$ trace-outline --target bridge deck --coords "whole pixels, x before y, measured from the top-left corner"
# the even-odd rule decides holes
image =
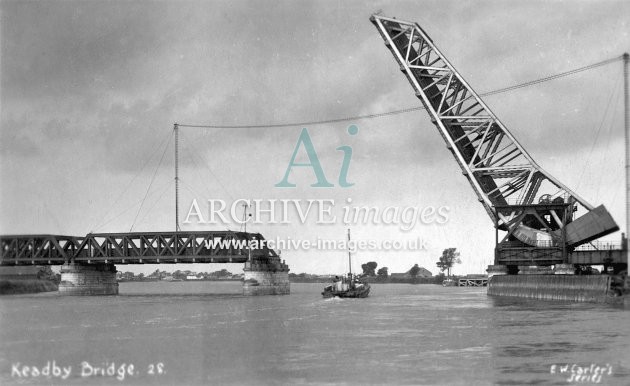
[[[264,238],[260,234],[226,231],[197,231],[193,232],[153,232],[89,234],[83,237],[60,235],[0,235],[0,265],[31,265],[35,264],[56,265],[73,262],[129,264],[196,263],[241,263],[247,261],[249,255],[255,259],[278,258],[275,252],[264,245]],[[247,242],[252,242],[252,250],[248,250]]]

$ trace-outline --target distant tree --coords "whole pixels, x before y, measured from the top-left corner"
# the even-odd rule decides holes
[[[376,276],[376,272],[375,271],[377,267],[377,263],[372,261],[364,264],[363,263],[361,267],[363,271],[363,274],[369,276]]]
[[[50,266],[41,266],[37,274],[37,278],[41,280],[45,280],[55,282],[53,283],[59,284],[61,275],[53,272]]]
[[[210,274],[210,276],[220,278],[230,276],[233,274],[226,269],[223,269],[219,271],[215,271]]]
[[[408,272],[411,277],[416,278],[419,272],[420,272],[420,267],[417,265],[419,264],[415,264]]]
[[[456,251],[456,248],[448,248],[443,250],[442,256],[440,256],[439,260],[436,265],[439,267],[442,272],[447,271],[447,277],[451,275],[451,270],[452,266],[456,263],[461,264],[461,260],[459,259],[460,253]]]
[[[53,279],[55,275],[52,270],[50,266],[42,266],[37,273],[37,278],[41,280],[53,280]]]
[[[142,280],[144,279],[144,275],[143,273],[139,273],[137,277],[138,280]]]
[[[377,276],[380,278],[387,278],[388,276],[388,267],[381,267],[377,272]]]

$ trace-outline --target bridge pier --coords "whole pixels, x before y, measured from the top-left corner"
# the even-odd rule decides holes
[[[245,262],[244,273],[243,294],[248,296],[253,295],[285,295],[290,293],[290,285],[288,276],[289,268],[284,262],[277,259],[277,261],[258,261],[256,260]]]
[[[59,285],[59,293],[63,295],[118,295],[118,284],[116,278],[116,269],[114,264],[108,263],[95,263],[91,264],[77,263],[62,264],[61,271],[61,281]]]

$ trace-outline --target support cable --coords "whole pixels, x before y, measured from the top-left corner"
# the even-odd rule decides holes
[[[132,224],[129,231],[130,232],[132,231],[139,214],[142,209],[142,208],[152,186],[156,176],[167,152],[168,146],[165,146],[165,147],[159,162],[153,174],[150,182],[148,186],[143,199]]]
[[[142,173],[150,161],[154,156],[169,140],[172,135],[165,136],[159,146],[155,147],[153,152],[151,154],[145,161],[138,172],[134,176],[131,180],[111,204],[102,218],[100,223],[93,224],[90,228],[90,233],[93,233],[95,230],[100,228],[111,221],[109,220],[105,221],[112,211],[114,207],[119,201],[129,190],[135,181]]]
[[[610,155],[610,150],[609,152],[610,146],[611,138],[613,134],[614,117],[618,111],[619,102],[621,98],[616,98],[615,103],[608,126],[607,131],[608,129],[608,136],[605,149],[607,150],[602,154],[603,158],[602,162],[600,162],[600,165],[607,165],[608,156]],[[597,188],[595,197],[598,198],[602,183],[604,173],[599,173],[599,180],[596,186]]]
[[[89,233],[94,233],[94,230],[97,230],[107,225],[121,216],[127,213],[128,212],[138,204],[142,202],[141,198],[121,211],[116,215],[107,221],[103,223],[97,227],[92,231]],[[157,189],[162,188],[165,186],[169,185],[173,181],[168,181],[158,187]],[[149,197],[153,196],[156,192],[157,191],[155,191],[151,193],[150,192]]]
[[[194,196],[200,196],[198,192],[191,186],[183,180],[180,179],[180,181],[183,187],[190,192]],[[223,227],[226,231],[231,232],[231,229],[224,224],[223,223]]]
[[[614,87],[612,90],[602,117],[602,119],[597,129],[594,141],[593,141],[588,155],[586,158],[586,162],[585,167],[582,168],[582,172],[575,187],[576,192],[578,190],[583,179],[585,172],[587,168],[586,168],[590,163],[592,155],[600,136],[601,131],[608,116],[608,112],[610,108],[612,102],[617,92],[618,87]]]
[[[140,219],[137,223],[142,223],[146,217],[150,214],[152,210],[163,198],[166,193],[172,186],[174,182],[170,181],[171,182],[167,184],[166,183],[165,188],[160,191],[158,196],[154,203],[149,207],[148,207],[146,212],[145,213]]]
[[[209,165],[209,162],[201,154],[197,149],[193,143],[187,140],[186,141],[187,145],[185,145],[188,149],[192,151],[193,156],[197,156],[203,166],[204,165],[209,172],[214,178],[223,190],[233,201],[235,200],[228,190],[218,177],[212,170]],[[191,158],[196,166],[197,164],[193,157]],[[209,188],[207,192],[210,192]]]
[[[325,124],[368,119],[372,119],[386,116],[402,114],[414,111],[424,110],[424,106],[419,106],[403,109],[380,113],[376,113],[356,116],[315,121],[310,121],[286,123],[246,125],[205,125],[179,124],[179,127],[194,128],[223,129],[263,128],[278,128],[298,126],[311,126]],[[494,95],[507,92],[545,82],[568,76],[623,60],[623,56],[619,56],[614,58],[609,59],[589,65],[534,80],[491,91],[485,93],[479,94],[482,97]]]

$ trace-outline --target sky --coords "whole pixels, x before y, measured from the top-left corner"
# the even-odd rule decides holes
[[[420,106],[412,90],[369,18],[375,12],[419,23],[442,52],[479,94],[617,57],[630,50],[628,18],[630,3],[623,1],[275,1],[2,1],[0,7],[0,234],[64,234],[80,236],[90,232],[173,231],[175,222],[174,150],[173,125],[258,125],[317,121],[379,113]],[[196,199],[204,215],[208,212],[207,200],[224,200],[228,205],[239,199],[275,200],[327,200],[338,215],[346,205],[385,208],[447,208],[446,221],[418,224],[408,231],[400,224],[345,224],[338,218],[331,224],[320,224],[312,213],[302,223],[293,209],[288,224],[272,224],[269,220],[247,225],[247,231],[260,232],[268,239],[313,240],[317,238],[343,240],[349,227],[354,240],[422,240],[420,250],[360,250],[353,254],[353,269],[370,260],[392,272],[405,272],[415,263],[437,273],[435,263],[444,248],[456,247],[463,263],[454,267],[455,274],[480,273],[493,261],[494,231],[492,223],[424,110],[403,114],[327,124],[295,125],[279,128],[180,128],[180,222],[184,219]],[[606,66],[483,99],[534,158],[546,170],[594,205],[605,204],[625,232],[622,62],[617,61]],[[348,270],[345,250],[284,249],[281,254],[293,272],[338,273]],[[331,188],[317,188],[311,169],[295,167],[288,180],[297,187],[279,188],[301,133],[305,127]],[[183,230],[240,230],[239,223],[181,223]],[[347,166],[347,188],[340,185],[339,173],[345,160],[341,145],[353,148]],[[220,270],[223,265],[163,266],[159,269]],[[152,272],[157,266],[117,267],[121,270]],[[299,150],[296,162],[306,161],[303,149]],[[620,232],[608,238],[619,241]],[[349,134],[351,124],[359,131]]]

